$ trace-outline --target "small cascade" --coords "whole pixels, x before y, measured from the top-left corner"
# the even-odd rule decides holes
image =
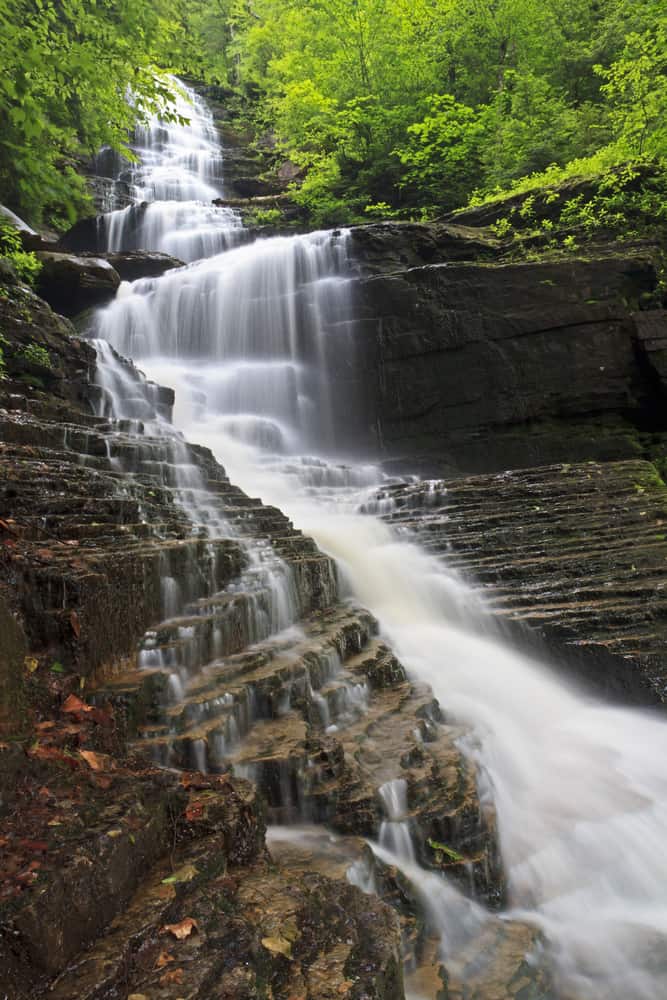
[[[115,160],[111,165],[116,177],[106,195],[107,202],[114,206],[122,202],[128,202],[125,208],[106,213],[100,220],[100,241],[111,251],[151,250],[163,252],[185,261],[192,261],[227,249],[244,237],[239,214],[230,209],[212,204],[222,193],[223,154],[211,114],[206,106],[191,88],[172,77],[170,81],[175,98],[170,121],[156,113],[146,123],[137,126],[131,148],[137,162]]]
[[[381,847],[394,854],[403,861],[414,863],[415,857],[410,822],[407,818],[408,813],[407,790],[407,782],[403,779],[395,779],[384,784],[377,790],[382,801],[387,818],[382,823],[379,834],[379,843]]]
[[[202,261],[184,270],[171,271],[159,278],[138,280],[126,288],[100,317],[97,332],[121,354],[142,362],[162,381],[177,387],[179,404],[201,431],[199,438],[221,435],[272,453],[291,454],[306,444],[329,450],[336,446],[334,429],[336,405],[352,406],[354,401],[333,401],[329,373],[336,366],[353,364],[352,303],[347,234],[324,232],[257,242]],[[326,484],[327,465],[312,459],[301,467],[319,487]],[[348,469],[346,475],[358,481],[368,477]],[[338,485],[329,473],[329,486]]]

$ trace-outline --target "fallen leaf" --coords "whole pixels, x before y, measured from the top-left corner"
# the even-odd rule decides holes
[[[73,610],[70,615],[70,623],[73,631],[77,639],[79,638],[81,630],[81,626],[77,612]]]
[[[158,957],[156,963],[156,968],[162,968],[166,965],[174,961],[174,956],[167,951],[163,950]]]
[[[176,891],[173,884],[161,884],[156,891],[156,895],[161,899],[169,900],[174,899],[176,895]]]
[[[20,846],[27,850],[42,853],[47,852],[49,848],[48,842],[35,840],[23,839],[19,841]]]
[[[288,958],[291,958],[292,952],[292,946],[290,942],[281,937],[266,937],[268,938],[263,938],[261,942],[264,948],[275,954],[280,954]]]
[[[104,770],[109,758],[105,755],[86,750],[80,750],[79,753],[93,771],[99,771]]]
[[[160,985],[164,987],[172,984],[179,985],[183,984],[184,974],[184,970],[181,968],[164,973],[159,980]]]
[[[93,707],[84,702],[74,694],[69,694],[61,709],[62,712],[74,714],[81,713],[89,713],[93,711]]]
[[[39,661],[33,657],[25,657],[24,662],[25,669],[30,673],[34,673],[37,669],[39,665]]]
[[[188,822],[192,822],[201,819],[204,815],[204,805],[200,802],[193,802],[187,806],[185,813],[185,817]]]
[[[45,731],[54,728],[56,724],[54,720],[47,720],[37,724],[35,728],[39,731]]]
[[[188,917],[178,923],[165,925],[161,931],[170,933],[179,940],[183,940],[190,936],[193,932],[198,932],[198,927],[197,922],[192,918]]]

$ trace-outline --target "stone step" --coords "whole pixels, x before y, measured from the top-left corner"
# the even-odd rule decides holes
[[[157,996],[169,1000],[191,997],[208,1000],[224,997],[261,996],[268,981],[275,996],[337,997],[347,994],[352,982],[361,995],[395,999],[402,996],[398,922],[389,906],[345,883],[314,873],[307,875],[260,859],[242,867],[225,863],[224,855],[215,855],[216,844],[210,839],[179,859],[181,872],[195,871],[194,877],[176,884],[175,890],[162,879],[177,876],[167,865],[157,869],[123,914],[112,923],[106,936],[51,985],[49,996],[56,1000],[100,1000],[105,996]],[[178,938],[182,928],[189,930],[187,937]],[[368,925],[374,928],[369,940]]]
[[[219,658],[206,656],[212,649],[211,634],[220,620],[217,615],[167,622],[154,632],[155,649],[146,651],[145,659],[149,666],[152,656],[161,661],[153,670],[119,678],[115,683],[94,693],[98,701],[122,702],[126,709],[135,693],[135,703],[154,706],[145,716],[153,722],[142,730],[143,738],[139,746],[162,763],[196,759],[198,766],[219,768],[225,765],[224,759],[260,720],[281,717],[293,703],[299,703],[310,720],[321,719],[314,704],[317,690],[332,678],[342,663],[365,647],[377,625],[369,614],[341,608],[304,621],[302,633],[295,635],[295,629],[254,645],[244,652]],[[185,688],[185,697],[170,704],[164,704],[166,694]],[[232,609],[242,595],[229,595],[229,605]],[[139,710],[130,709],[136,724]],[[234,641],[239,640],[239,629],[234,630]],[[359,684],[357,678],[350,675],[351,682]]]

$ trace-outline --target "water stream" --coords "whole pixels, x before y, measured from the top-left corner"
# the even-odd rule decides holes
[[[221,188],[221,154],[207,109],[196,99],[189,126],[155,124],[137,136],[141,165],[127,182],[137,204],[104,220],[110,248],[160,248],[194,263],[160,277],[122,286],[116,300],[101,316],[97,335],[131,358],[156,382],[176,389],[175,423],[187,440],[210,446],[237,485],[283,510],[337,562],[345,587],[380,620],[382,631],[412,676],[429,684],[447,712],[472,728],[467,751],[475,757],[498,814],[503,861],[509,878],[510,912],[542,927],[557,966],[560,996],[569,1000],[652,1000],[667,994],[667,724],[655,714],[604,705],[574,689],[538,663],[508,648],[494,635],[478,596],[461,580],[411,542],[397,537],[373,510],[369,499],[383,478],[377,467],[343,460],[352,443],[341,440],[327,376],[331,364],[354,363],[354,284],[346,233],[315,233],[238,246],[239,218],[209,204]],[[438,879],[415,866],[401,782],[384,790],[386,814],[377,851],[395,860],[430,902],[432,920],[444,928],[460,919],[452,902],[457,890],[433,888]]]

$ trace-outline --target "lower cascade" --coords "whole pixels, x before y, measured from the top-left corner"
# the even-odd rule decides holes
[[[330,997],[328,978],[341,996],[446,1000],[652,1000],[667,995],[667,776],[667,725],[656,713],[606,704],[510,644],[491,617],[485,595],[429,549],[429,511],[448,502],[443,486],[390,475],[359,444],[364,417],[358,387],[354,252],[346,229],[252,240],[236,212],[212,204],[223,192],[224,156],[205,103],[180,83],[179,112],[191,121],[166,125],[157,118],[135,136],[136,165],[119,164],[101,226],[110,251],[163,250],[184,263],[163,274],[120,284],[113,302],[95,312],[86,336],[94,358],[93,413],[85,435],[64,423],[59,447],[78,454],[80,476],[112,484],[112,507],[154,591],[153,618],[122,673],[102,670],[89,698],[98,711],[112,703],[135,752],[167,777],[184,770],[188,823],[204,816],[214,830],[222,798],[234,814],[222,837],[232,863],[255,865],[245,884],[221,869],[220,884],[239,904],[238,926],[210,951],[239,950],[261,917],[263,946],[284,972],[280,997]],[[117,960],[124,924],[116,917],[109,952],[92,949],[53,980],[53,1000],[102,997],[112,951]],[[127,911],[139,927],[146,906],[162,906],[164,939],[196,937],[196,921],[175,923],[162,897],[178,883],[197,885],[202,859],[190,847],[182,866],[156,876],[149,902],[134,899]],[[286,971],[316,903],[341,939],[335,966]],[[366,946],[376,992],[351,992],[350,957]],[[422,495],[422,532],[394,517],[403,488]],[[244,969],[227,979],[221,996],[253,997]],[[160,978],[169,998],[201,995],[177,978]],[[391,933],[400,937],[405,984],[388,946]],[[59,939],[64,966],[78,950]],[[261,851],[264,808],[270,864]],[[345,879],[339,899],[324,878]],[[272,862],[298,874],[288,884]],[[204,983],[208,970],[183,972]],[[171,963],[159,946],[151,961]],[[149,541],[159,543],[159,556],[147,555]],[[370,909],[378,897],[394,909]],[[132,832],[137,857],[146,845]],[[332,386],[350,385],[345,399]]]
[[[662,771],[667,728],[659,718],[597,703],[503,643],[489,623],[481,596],[409,537],[397,536],[386,521],[393,509],[382,490],[387,478],[371,462],[351,458],[354,440],[341,434],[340,403],[330,397],[330,370],[355,366],[353,263],[344,231],[268,239],[217,252],[170,273],[121,286],[115,301],[97,316],[95,331],[104,410],[118,422],[111,447],[123,464],[122,439],[133,440],[141,463],[160,462],[162,477],[210,547],[221,537],[239,541],[245,568],[234,585],[218,591],[214,572],[204,591],[164,568],[165,622],[146,636],[140,661],[148,677],[165,678],[161,716],[145,723],[139,744],[163,765],[233,772],[255,780],[268,801],[271,849],[279,856],[305,852],[313,864],[344,871],[355,885],[400,903],[408,983],[415,997],[436,996],[425,970],[443,964],[465,991],[493,979],[504,927],[525,963],[517,996],[652,1000],[667,987],[667,915],[661,890],[667,870],[662,843],[667,832],[667,787]],[[335,563],[338,582],[321,583],[318,599],[304,602],[299,535],[281,553],[244,540],[243,521],[227,518],[189,458],[190,442],[207,446],[239,487],[284,511]],[[175,389],[174,427],[158,415],[154,423],[110,383],[129,357],[152,382]],[[146,243],[177,251],[181,215],[171,204],[147,206],[175,229],[169,243]],[[133,249],[143,230],[136,227],[126,246]],[[111,233],[122,233],[113,216],[106,223]],[[180,162],[169,153],[168,177]],[[209,214],[206,225],[227,226]],[[552,969],[552,985],[539,969]],[[124,463],[127,475],[141,471]]]

